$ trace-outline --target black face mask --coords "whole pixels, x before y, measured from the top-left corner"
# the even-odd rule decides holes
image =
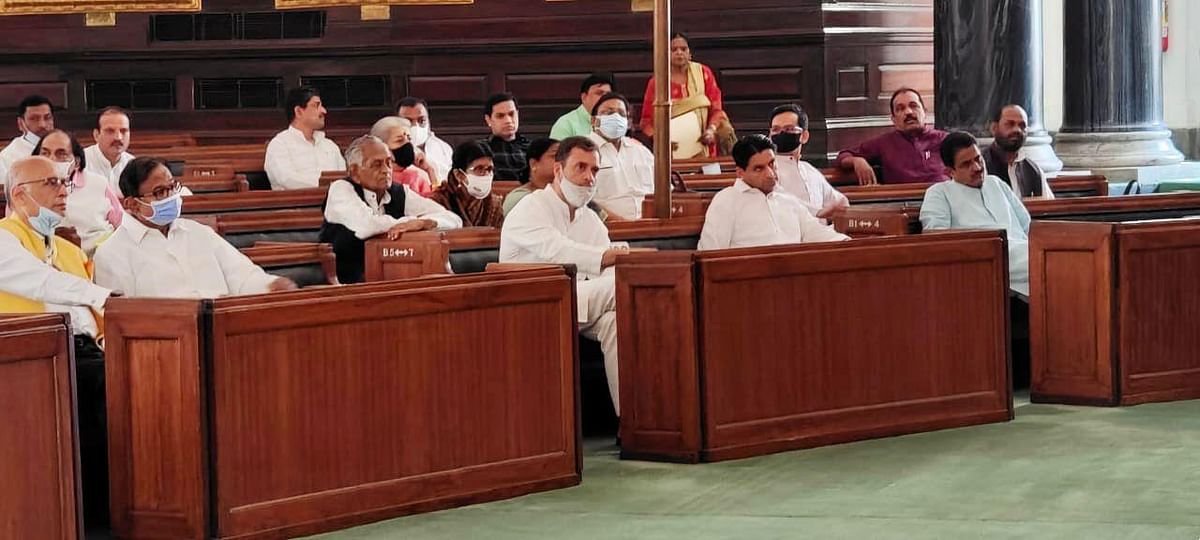
[[[782,132],[772,136],[771,140],[777,148],[778,153],[783,154],[788,154],[794,152],[801,144],[801,134],[789,132]]]
[[[410,142],[392,151],[395,162],[398,167],[402,169],[406,168],[414,164],[415,160],[415,151],[413,146]]]

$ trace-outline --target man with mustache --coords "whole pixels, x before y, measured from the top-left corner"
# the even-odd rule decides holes
[[[54,119],[54,106],[48,98],[38,95],[31,95],[24,98],[18,106],[16,112],[18,128],[22,135],[15,138],[0,152],[0,178],[6,176],[9,169],[15,161],[31,156],[32,151],[41,139],[55,128]]]
[[[1002,229],[1007,232],[1009,254],[1009,285],[1011,289],[1027,297],[1029,293],[1028,268],[1028,233],[1031,219],[1019,196],[1015,194],[1008,184],[990,175],[975,138],[967,132],[955,132],[947,135],[940,148],[940,156],[953,181],[935,184],[926,191],[920,212],[920,220],[925,231],[944,229]]]
[[[123,169],[136,157],[127,152],[131,136],[131,120],[128,112],[119,107],[111,106],[101,110],[97,117],[97,127],[92,131],[96,143],[85,149],[86,171],[105,178],[114,192],[120,195],[119,179]]]
[[[939,148],[947,133],[928,126],[922,97],[915,89],[901,88],[893,93],[890,102],[891,117],[895,130],[891,132],[863,142],[839,153],[836,163],[842,169],[854,172],[860,185],[930,182],[946,180],[945,169],[939,158]],[[876,164],[882,168],[882,178],[877,178],[873,168]]]
[[[1022,198],[1034,198],[1053,199],[1054,195],[1046,179],[1045,173],[1036,162],[1018,154],[1027,137],[1028,115],[1020,105],[1010,104],[1000,109],[994,118],[991,127],[993,142],[984,153],[984,157],[988,171],[1012,187],[1013,191]]]
[[[288,92],[284,110],[289,123],[289,128],[277,134],[267,146],[264,167],[273,190],[288,190],[318,187],[322,171],[346,171],[346,163],[337,144],[326,138],[324,133],[326,110],[316,89],[309,87],[299,87]]]

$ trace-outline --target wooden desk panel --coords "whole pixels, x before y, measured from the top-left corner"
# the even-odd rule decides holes
[[[150,505],[203,516],[196,529],[160,533],[144,527],[128,537],[249,538],[312,534],[403,514],[489,500],[576,484],[580,477],[574,281],[559,268],[540,269],[424,279],[225,299],[190,305],[202,321],[203,353],[198,362],[184,354],[169,355],[196,362],[189,368],[167,372],[203,374],[203,398],[195,401],[200,420],[190,423],[172,421],[189,415],[192,405],[170,402],[167,392],[143,391],[159,416],[122,413],[132,432],[159,432],[157,447],[143,441],[114,450],[113,463],[127,459],[138,480],[122,511],[139,519],[162,518]],[[152,382],[164,355],[153,349],[178,340],[130,338],[139,311],[153,310],[159,299],[117,299],[109,317],[117,317],[117,366],[144,366]],[[204,485],[199,501],[176,496],[173,507],[156,503],[172,493],[158,493],[156,486],[180,480],[154,477],[168,459],[197,474]],[[129,381],[130,369],[115,368],[121,386],[149,390],[146,383]],[[186,434],[192,426],[209,436],[195,440]],[[192,453],[177,457],[179,446],[189,446]]]
[[[680,461],[714,461],[853,440],[1010,419],[1006,254],[1003,239],[996,232],[958,232],[937,235],[696,253],[646,253],[623,257],[617,268],[621,350],[622,402],[626,404],[622,425],[622,456]]]
[[[1039,402],[1121,405],[1200,398],[1200,338],[1195,321],[1200,319],[1200,287],[1191,271],[1200,264],[1200,223],[1190,219],[1140,223],[1095,223],[1036,221],[1031,228],[1030,261],[1031,293],[1032,399]]]
[[[82,537],[77,468],[78,457],[74,416],[74,367],[71,332],[62,315],[0,316],[0,467],[0,538],[73,539]]]

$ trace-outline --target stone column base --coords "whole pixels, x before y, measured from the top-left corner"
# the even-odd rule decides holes
[[[1097,169],[1115,169],[1178,164],[1184,160],[1183,156],[1172,143],[1170,130],[1153,131],[1076,133],[1070,132],[1059,132],[1056,137],[1054,149],[1066,168]]]

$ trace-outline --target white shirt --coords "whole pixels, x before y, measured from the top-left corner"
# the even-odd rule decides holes
[[[131,297],[212,298],[234,295],[265,293],[276,277],[268,274],[207,226],[187,219],[177,219],[171,226],[166,236],[126,214],[116,232],[98,248],[95,257],[96,283]]]
[[[654,193],[654,157],[647,148],[629,138],[624,138],[619,147],[593,131],[588,137],[599,147],[601,169],[596,178],[597,189],[594,200],[601,207],[626,219],[640,219],[642,215],[642,204],[646,195]]]
[[[777,189],[767,195],[738,178],[732,186],[721,190],[713,199],[708,209],[698,246],[698,250],[707,250],[811,242],[843,241],[849,238],[817,220],[793,194]]]
[[[117,195],[124,196],[119,185],[120,176],[125,168],[135,157],[127,152],[122,152],[115,165],[109,162],[96,143],[83,149],[87,166],[86,171],[99,175],[105,179]]]
[[[801,204],[814,216],[818,215],[821,211],[839,207],[846,207],[849,203],[848,198],[833,187],[819,170],[796,155],[776,155],[775,163],[778,175],[778,184],[787,192],[797,197]],[[818,218],[823,223],[827,223],[825,219]]]
[[[590,322],[596,314],[592,307],[612,296],[612,290],[603,290],[615,286],[613,268],[602,269],[603,254],[612,246],[604,223],[594,211],[586,207],[575,210],[574,221],[570,215],[570,208],[551,186],[536,191],[522,198],[506,217],[502,226],[499,259],[503,263],[574,264],[577,269],[577,315],[580,322]]]
[[[318,187],[321,173],[325,171],[346,171],[346,164],[339,148],[334,142],[325,138],[324,132],[316,131],[313,135],[314,141],[310,143],[299,129],[289,125],[289,128],[277,134],[268,144],[265,156],[265,171],[274,190],[288,190]]]
[[[29,299],[42,302],[48,312],[69,313],[75,333],[98,337],[98,327],[90,308],[101,312],[111,291],[81,278],[56,269],[46,261],[39,260],[23,246],[17,238],[7,231],[0,230],[0,290]]]
[[[27,133],[22,136],[15,138],[2,150],[0,150],[0,180],[5,179],[12,164],[21,159],[31,156],[34,149],[39,140],[36,136],[30,133]]]
[[[108,220],[108,215],[113,205],[106,192],[109,188],[107,180],[103,177],[85,170],[81,182],[77,179],[74,190],[68,195],[66,212],[63,226],[73,227],[80,238],[83,250],[89,255],[93,253],[97,245],[115,230]]]
[[[447,180],[450,171],[452,167],[452,161],[453,147],[435,135],[431,132],[427,140],[422,148],[428,162],[432,165],[438,178],[432,179],[434,186]]]
[[[386,232],[395,225],[416,219],[430,219],[436,221],[439,229],[450,229],[461,228],[463,223],[460,217],[433,201],[422,197],[404,185],[405,194],[404,217],[394,218],[386,214],[384,206],[392,201],[390,192],[385,192],[381,199],[372,191],[364,188],[363,199],[359,198],[352,183],[347,180],[340,180],[332,183],[329,188],[324,216],[326,221],[344,226],[354,232],[357,238],[364,240]]]

